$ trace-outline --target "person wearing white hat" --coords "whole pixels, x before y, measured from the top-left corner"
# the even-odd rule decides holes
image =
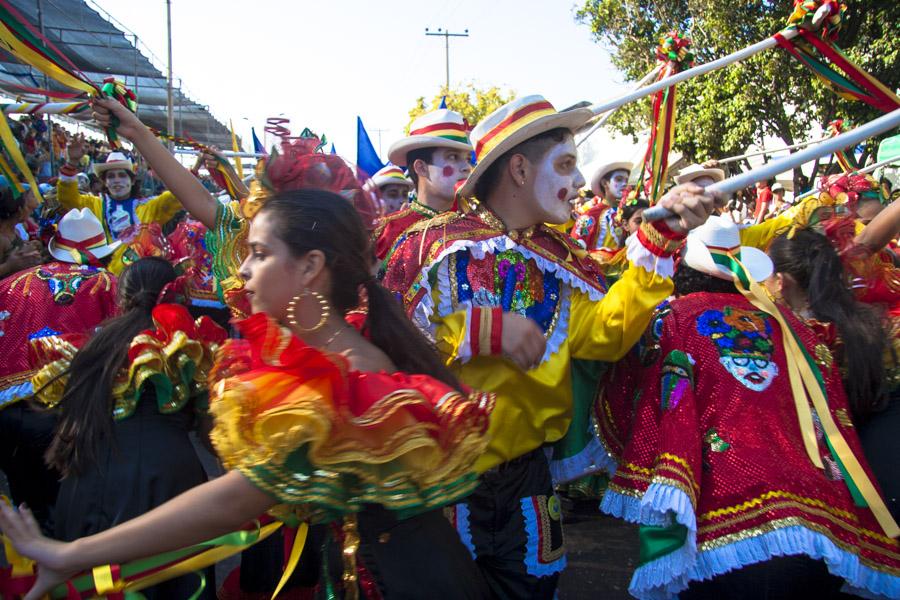
[[[843,585],[866,597],[899,597],[900,579],[896,571],[897,527],[873,482],[849,410],[840,361],[816,333],[825,323],[808,321],[769,297],[762,286],[773,272],[773,261],[763,252],[741,244],[739,228],[726,217],[715,216],[691,232],[674,280],[676,298],[659,309],[638,350],[616,366],[595,411],[600,437],[617,464],[600,510],[641,525],[642,557],[628,589],[637,598],[835,598]],[[824,239],[821,243],[832,253],[828,268],[840,275],[840,261]],[[846,306],[853,298],[844,288]]]
[[[110,240],[117,240],[129,227],[142,223],[158,223],[164,226],[183,207],[171,192],[165,191],[157,196],[148,198],[139,198],[139,187],[135,181],[135,168],[131,159],[121,152],[111,152],[104,163],[94,164],[94,173],[104,182],[104,192],[99,196],[80,192],[78,185],[79,164],[84,154],[83,140],[74,137],[67,147],[66,164],[60,167],[60,174],[57,186],[57,198],[63,209],[78,208],[89,208],[101,222]]]
[[[393,143],[388,152],[389,161],[399,167],[405,167],[414,186],[415,197],[406,208],[385,217],[375,232],[376,246],[376,258],[384,260],[397,240],[408,227],[421,220],[429,219],[453,209],[457,187],[471,172],[470,156],[473,150],[468,138],[468,126],[461,114],[447,109],[439,109],[420,116],[411,123],[409,135]]]
[[[648,324],[653,308],[671,292],[672,251],[682,244],[686,230],[701,224],[712,210],[715,199],[699,195],[699,187],[676,188],[660,201],[680,216],[671,221],[644,225],[628,242],[629,267],[619,281],[608,289],[598,267],[565,235],[547,226],[568,220],[571,201],[586,183],[578,168],[573,132],[590,120],[591,110],[577,108],[558,113],[544,97],[533,95],[517,99],[491,113],[471,131],[477,162],[458,195],[479,199],[474,211],[446,215],[438,224],[421,222],[410,227],[387,261],[383,283],[401,299],[416,324],[434,340],[464,384],[498,394],[490,424],[491,442],[475,467],[484,473],[481,484],[466,502],[456,507],[454,523],[480,564],[497,598],[552,598],[565,561],[560,508],[543,445],[562,439],[572,421],[571,358],[614,361],[628,351]],[[604,450],[592,438],[576,453],[552,466],[559,482],[579,477],[607,459]]]
[[[722,182],[725,178],[725,173],[723,169],[712,167],[708,167],[698,164],[692,164],[681,170],[675,178],[676,184],[682,184],[692,182],[704,188],[715,183]]]
[[[575,222],[570,232],[571,237],[586,249],[592,252],[597,251],[614,252],[620,248],[624,240],[623,229],[616,217],[619,204],[627,187],[629,174],[634,163],[623,161],[613,161],[600,166],[593,175],[591,181],[591,190],[595,197],[578,208]]]
[[[378,189],[381,198],[384,203],[385,215],[399,211],[408,200],[409,192],[414,186],[413,182],[404,174],[401,168],[391,165],[387,165],[372,176],[372,181]]]

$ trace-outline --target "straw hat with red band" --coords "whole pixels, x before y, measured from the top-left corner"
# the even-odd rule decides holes
[[[588,121],[593,115],[589,109],[582,108],[559,112],[545,99],[539,95],[531,95],[510,102],[485,117],[470,133],[475,150],[477,163],[465,183],[457,193],[462,197],[470,197],[474,194],[475,184],[491,164],[509,150],[535,136],[557,128],[565,128],[574,132]]]
[[[473,151],[469,141],[468,127],[463,116],[459,113],[446,109],[440,109],[423,115],[414,120],[410,126],[409,136],[395,142],[390,147],[388,157],[391,163],[400,166],[407,166],[407,156],[410,151],[426,148],[449,148],[469,152]]]
[[[389,185],[399,185],[411,188],[413,187],[413,182],[405,176],[404,172],[401,168],[391,165],[381,169],[372,176],[372,180],[375,185],[380,188]]]
[[[70,210],[58,223],[56,233],[49,243],[48,248],[51,255],[58,260],[65,262],[79,264],[91,264],[111,254],[121,245],[121,241],[116,241],[111,244],[107,244],[107,238],[101,223],[88,208]]]
[[[94,165],[94,172],[97,176],[102,178],[103,173],[110,170],[119,169],[124,170],[133,176],[134,174],[134,164],[131,159],[121,152],[111,152],[104,163],[99,163]]]
[[[602,194],[601,182],[604,176],[612,172],[621,170],[626,171],[629,175],[634,166],[632,162],[622,161],[615,161],[600,165],[600,166],[594,173],[591,179],[591,189],[594,195],[601,196]]]

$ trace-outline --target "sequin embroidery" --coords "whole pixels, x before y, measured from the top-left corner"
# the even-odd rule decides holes
[[[768,388],[778,374],[778,366],[772,359],[774,346],[770,338],[772,331],[770,324],[763,313],[729,307],[725,307],[723,311],[713,309],[703,312],[696,320],[697,331],[713,341],[720,356],[720,364],[741,384],[751,390],[761,392]]]

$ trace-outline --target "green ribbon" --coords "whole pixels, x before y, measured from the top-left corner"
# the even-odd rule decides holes
[[[640,525],[639,530],[640,554],[639,552],[639,567],[669,554],[683,547],[687,540],[688,530],[686,526],[676,523],[669,526],[658,526]]]

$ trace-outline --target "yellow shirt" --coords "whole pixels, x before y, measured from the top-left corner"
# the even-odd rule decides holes
[[[410,308],[414,321],[435,342],[465,386],[498,394],[490,422],[491,443],[475,465],[479,473],[563,437],[570,425],[572,408],[571,358],[617,361],[635,344],[648,325],[654,309],[672,293],[671,259],[654,257],[634,236],[628,242],[629,268],[606,294],[574,272],[514,241],[509,235],[501,234],[483,241],[457,240],[433,261],[425,262],[413,289],[427,289]],[[474,308],[497,307],[531,317],[543,330],[548,343],[546,353],[537,368],[524,372],[502,356],[480,354],[474,350],[478,323],[472,324]],[[509,269],[516,270],[517,284],[511,295],[496,291],[510,288]],[[418,238],[406,243],[419,244]]]

